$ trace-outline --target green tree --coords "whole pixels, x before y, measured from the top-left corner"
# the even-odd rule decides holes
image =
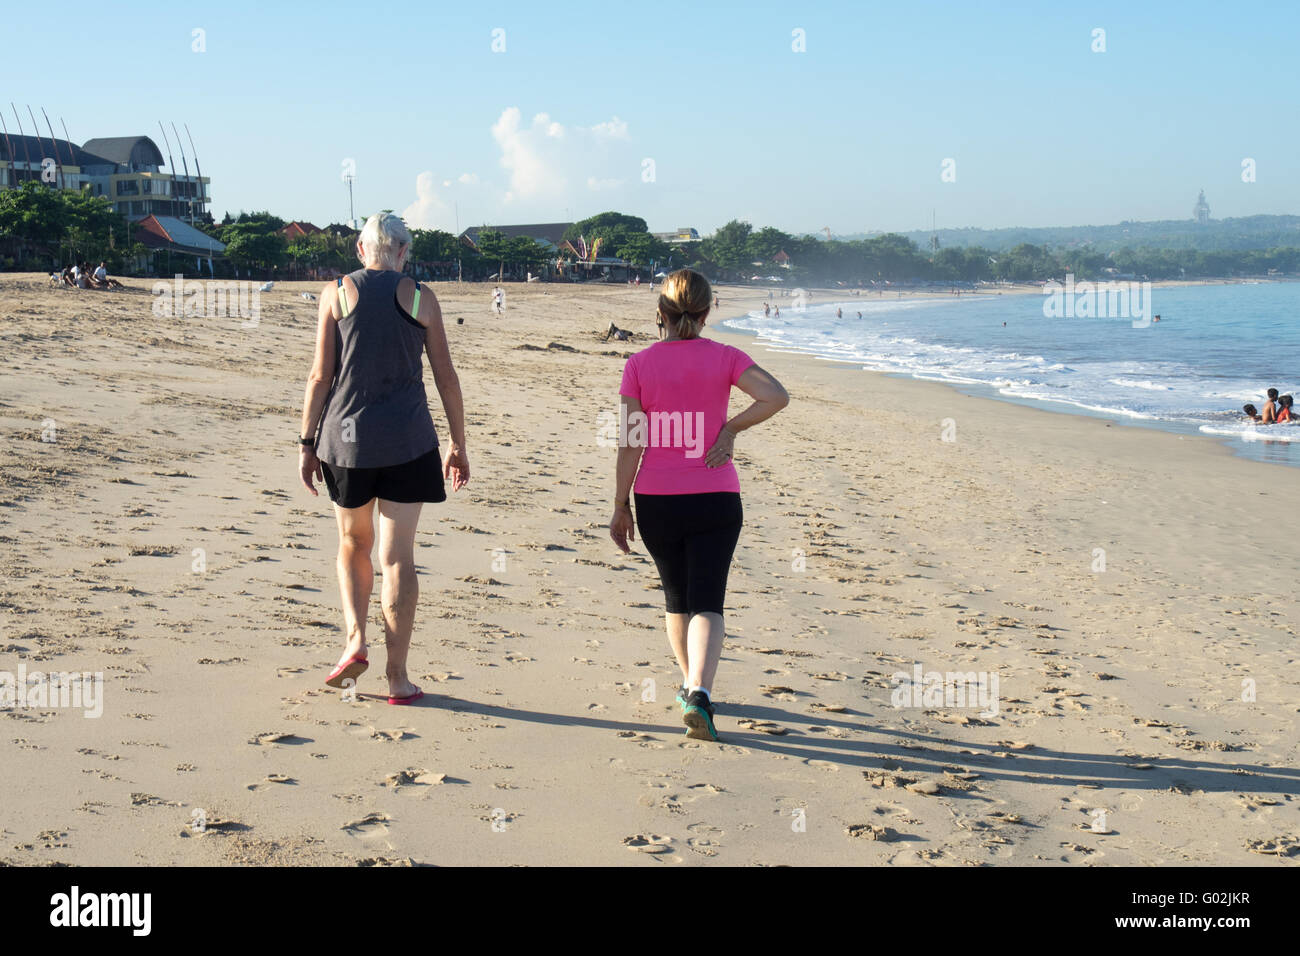
[[[627,236],[614,252],[616,256],[642,267],[648,266],[653,262],[665,262],[670,254],[668,245],[647,232]]]
[[[701,241],[700,257],[716,263],[720,271],[725,273],[738,274],[745,271],[749,263],[747,245],[752,229],[750,223],[733,220],[716,230],[712,237]]]
[[[70,221],[69,209],[61,193],[43,184],[28,180],[18,188],[0,191],[0,236],[9,237],[19,245],[28,244],[52,247],[62,239]]]

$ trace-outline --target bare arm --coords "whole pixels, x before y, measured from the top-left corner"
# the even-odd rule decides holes
[[[312,366],[307,379],[299,437],[313,439],[320,422],[324,403],[332,386],[336,359],[335,350],[336,317],[338,313],[336,287],[329,283],[320,294],[317,336]],[[319,494],[313,482],[324,480],[314,446],[300,445],[299,471],[302,484],[314,496]],[[349,280],[345,280],[354,296],[355,289]]]
[[[426,350],[435,379],[435,383],[447,417],[452,442],[459,447],[464,447],[465,442],[463,397],[458,377],[451,358],[440,307],[435,292],[421,283],[420,320],[426,324]]]
[[[632,488],[645,447],[623,445],[624,436],[620,428],[620,443],[617,455],[615,506],[610,525],[611,537],[623,552],[630,551],[627,542],[635,539],[635,527],[630,502]],[[639,399],[621,395],[623,421],[630,420],[634,414],[642,414],[643,410]]]
[[[753,399],[752,404],[725,424],[713,446],[706,455],[706,466],[713,468],[725,464],[732,456],[735,435],[770,418],[789,404],[789,395],[779,381],[756,364],[749,367],[740,377],[735,385]]]
[[[444,476],[451,478],[453,491],[458,490],[469,481],[470,471],[465,444],[465,426],[463,396],[458,377],[451,358],[439,303],[433,290],[421,283],[420,315],[416,318],[426,326],[426,350],[449,427],[450,443],[444,454]]]
[[[615,505],[619,506],[630,503],[630,495],[643,453],[645,448],[638,446],[630,446],[620,443],[618,451],[616,470],[616,484]],[[620,396],[625,420],[631,419],[634,414],[640,414],[643,410],[639,400],[628,396]]]
[[[300,437],[309,438],[314,436],[319,423],[325,399],[333,382],[335,362],[335,338],[337,299],[336,287],[329,283],[320,295],[317,336],[313,362],[307,381],[301,425]]]

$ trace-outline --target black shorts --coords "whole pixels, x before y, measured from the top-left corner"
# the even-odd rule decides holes
[[[401,503],[427,502],[438,503],[446,500],[445,486],[439,449],[436,445],[432,451],[416,459],[402,464],[377,468],[349,468],[321,462],[322,473],[331,500],[342,508],[355,508],[365,505],[375,498]]]
[[[675,495],[636,494],[637,524],[642,540],[657,566],[665,594],[667,612],[695,614],[706,612],[723,614],[729,568],[743,523],[743,514],[740,495],[734,491]]]

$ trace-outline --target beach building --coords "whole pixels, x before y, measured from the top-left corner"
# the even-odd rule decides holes
[[[133,222],[154,215],[209,221],[209,178],[187,173],[163,172],[164,158],[157,146],[147,135],[89,139],[82,147],[61,138],[9,134],[0,136],[0,188],[15,188],[28,181],[42,182],[54,189],[88,191],[108,199],[116,211]]]
[[[574,223],[561,222],[563,223],[547,223],[512,225],[485,225],[467,228],[458,236],[462,242],[467,242],[476,249],[479,234],[484,231],[498,231],[507,238],[526,237],[545,244],[557,251],[565,233]]]
[[[309,222],[292,221],[280,230],[281,234],[285,237],[286,241],[291,243],[295,240],[314,234],[320,233],[324,231]]]
[[[701,237],[697,229],[693,227],[679,227],[673,231],[669,232],[651,233],[655,238],[670,244],[688,243],[701,241]]]
[[[224,256],[226,245],[175,217],[150,214],[136,224],[134,239],[155,252],[167,252],[182,258],[193,256],[196,262],[196,268],[201,269],[205,260],[209,273],[213,273],[213,260]],[[137,263],[137,268],[145,269],[146,262]]]

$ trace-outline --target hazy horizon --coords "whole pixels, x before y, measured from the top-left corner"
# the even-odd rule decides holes
[[[29,134],[26,105],[66,120],[71,140],[146,134],[159,143],[158,121],[188,123],[213,194],[212,216],[259,210],[323,224],[349,218],[344,164],[355,164],[356,214],[392,207],[414,226],[455,231],[472,225],[575,221],[611,208],[643,217],[654,232],[692,225],[706,235],[733,217],[799,234],[909,232],[939,229],[1047,228],[1188,219],[1203,188],[1215,219],[1300,213],[1300,136],[1286,120],[1296,10],[1287,7],[1229,16],[1207,4],[1152,3],[1142,10],[1102,2],[1081,13],[1016,2],[988,12],[942,3],[867,11],[841,2],[792,11],[772,2],[721,11],[675,3],[574,17],[520,3],[438,10],[402,5],[376,11],[330,2],[295,9],[237,2],[196,12],[157,10],[126,25],[104,17],[103,8],[75,1],[59,9],[67,20],[100,23],[104,30],[63,33],[40,7],[11,10],[3,107],[11,135],[16,132],[11,100]],[[131,56],[114,37],[118,26],[129,26]]]

